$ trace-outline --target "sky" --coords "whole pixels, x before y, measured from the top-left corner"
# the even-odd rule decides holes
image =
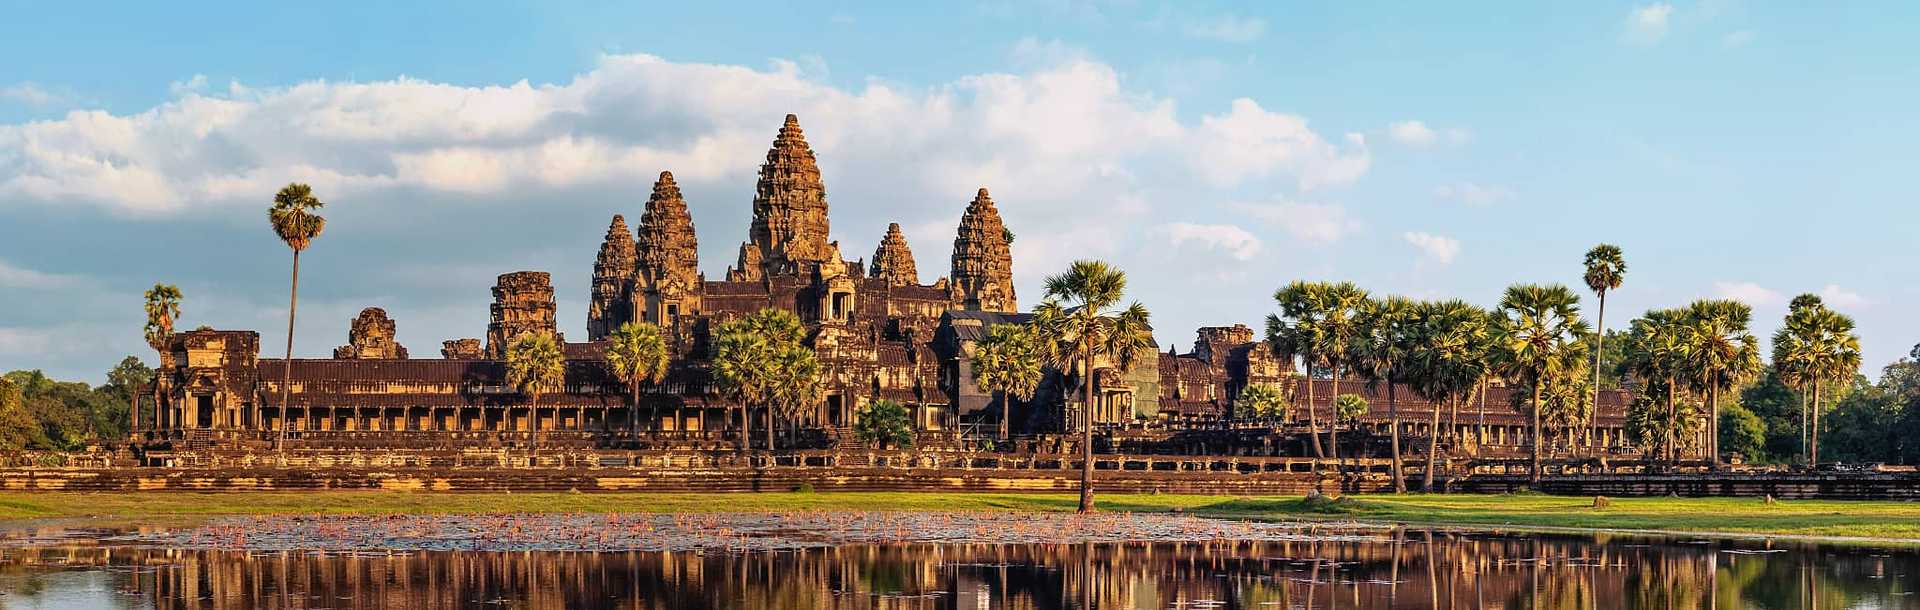
[[[813,3],[805,7],[724,3],[130,3],[101,5],[0,1],[0,186],[0,370],[31,368],[96,383],[126,354],[153,359],[141,338],[141,291],[161,281],[184,291],[182,325],[259,330],[264,347],[284,344],[290,252],[269,230],[265,211],[280,185],[309,182],[326,203],[327,230],[302,257],[296,356],[326,357],[362,307],[386,307],[415,357],[436,357],[441,340],[483,336],[494,276],[523,269],[553,272],[563,333],[583,341],[592,260],[613,213],[637,221],[657,172],[673,171],[692,209],[704,273],[718,280],[747,234],[755,173],[785,114],[797,113],[824,171],[835,239],[848,259],[870,258],[890,222],[902,223],[925,283],[945,274],[956,223],[976,188],[989,187],[1011,231],[1020,304],[1036,304],[1043,278],[1081,257],[1109,260],[1129,273],[1128,295],[1152,310],[1158,343],[1189,349],[1196,326],[1261,323],[1274,289],[1292,280],[1350,280],[1375,293],[1492,303],[1513,282],[1581,284],[1582,253],[1603,241],[1624,248],[1629,272],[1607,302],[1605,326],[1618,329],[1643,311],[1717,296],[1752,304],[1756,335],[1771,335],[1793,294],[1813,292],[1858,321],[1870,374],[1920,344],[1920,324],[1907,308],[1920,294],[1912,237],[1920,225],[1913,187],[1920,127],[1920,4],[1707,2],[1263,3],[1245,5],[1168,2]]]

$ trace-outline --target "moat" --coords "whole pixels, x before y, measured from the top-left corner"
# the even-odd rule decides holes
[[[1278,608],[1920,608],[1920,555],[1910,549],[1820,545],[1798,542],[1611,535],[1551,535],[1381,527],[1243,523],[1186,517],[988,515],[968,513],[744,513],[713,516],[645,516],[285,517],[226,519],[170,527],[84,528],[63,524],[15,528],[0,549],[0,608],[28,608],[754,608],[1181,609]]]

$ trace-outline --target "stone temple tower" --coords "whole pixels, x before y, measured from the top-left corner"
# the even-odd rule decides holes
[[[491,308],[486,340],[486,356],[491,359],[504,359],[508,345],[522,334],[533,333],[552,335],[557,343],[564,342],[564,337],[557,331],[555,317],[555,300],[550,274],[546,272],[522,271],[500,275],[492,291],[494,298]]]
[[[588,316],[588,341],[598,341],[607,337],[622,324],[630,320],[631,307],[628,301],[632,288],[636,256],[634,240],[623,217],[615,214],[600,249],[594,265]]]
[[[1018,312],[1011,272],[1010,234],[1006,229],[986,188],[980,188],[963,215],[953,247],[950,276],[949,293],[954,308],[971,311]]]
[[[738,262],[729,273],[729,281],[756,281],[770,274],[789,274],[813,269],[824,263],[839,264],[838,247],[828,242],[829,225],[826,193],[814,154],[806,141],[795,115],[788,114],[759,172],[749,242],[742,245]]]
[[[671,173],[662,171],[654,186],[637,232],[637,261],[634,271],[632,304],[635,318],[668,329],[679,315],[698,313],[703,279],[698,271],[697,240],[688,207]]]
[[[891,286],[915,285],[919,283],[915,262],[899,224],[890,222],[886,235],[876,250],[871,266],[871,276],[883,279]]]

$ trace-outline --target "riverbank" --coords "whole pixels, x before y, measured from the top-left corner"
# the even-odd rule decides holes
[[[1534,495],[1366,495],[1337,502],[1309,501],[1299,498],[1140,494],[1105,494],[1099,498],[1102,511],[1176,512],[1235,519],[1283,520],[1304,519],[1450,526],[1612,530],[1683,533],[1848,538],[1920,543],[1920,502],[1793,500],[1772,503],[1750,498],[1612,498],[1606,508],[1593,508],[1593,498]],[[1070,494],[959,493],[811,493],[801,492],[730,494],[434,493],[356,491],[225,493],[71,493],[67,492],[0,492],[0,520],[90,518],[183,520],[216,515],[324,514],[329,515],[552,513],[697,513],[759,511],[1072,511],[1077,498]]]

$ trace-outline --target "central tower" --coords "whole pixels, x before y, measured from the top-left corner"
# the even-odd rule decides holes
[[[822,264],[841,264],[837,247],[828,241],[829,230],[828,209],[824,186],[814,154],[804,137],[795,115],[788,114],[760,169],[753,206],[753,218],[748,243],[742,244],[737,264],[729,273],[729,280],[760,280],[768,275],[797,273],[812,270]]]

